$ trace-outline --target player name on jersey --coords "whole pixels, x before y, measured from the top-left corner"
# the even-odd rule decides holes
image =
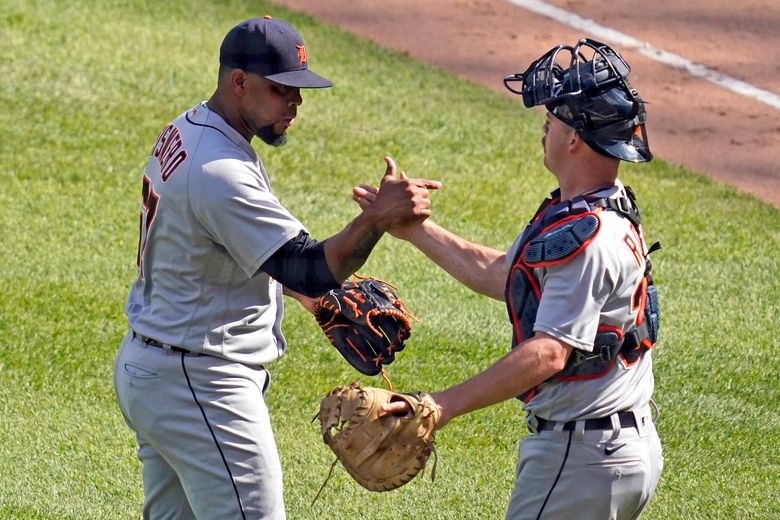
[[[160,175],[163,182],[167,181],[176,169],[187,158],[187,152],[183,147],[183,143],[178,129],[172,122],[161,132],[153,148],[151,155],[157,159],[160,166]]]

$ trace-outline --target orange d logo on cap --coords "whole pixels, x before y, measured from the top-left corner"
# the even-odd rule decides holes
[[[301,44],[302,45],[296,45],[296,48],[298,52],[298,65],[302,65],[307,63],[307,55],[306,51],[305,46]]]

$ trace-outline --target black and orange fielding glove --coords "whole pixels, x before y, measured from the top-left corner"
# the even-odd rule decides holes
[[[393,286],[374,278],[361,278],[356,281],[346,280],[339,289],[332,290],[322,296],[315,309],[314,316],[330,342],[356,370],[365,375],[376,375],[382,372],[382,366],[389,364],[395,359],[396,353],[402,350],[411,334],[410,318],[415,319],[403,303],[397,298]]]

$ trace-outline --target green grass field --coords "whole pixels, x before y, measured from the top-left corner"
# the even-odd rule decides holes
[[[334,90],[307,92],[288,146],[272,150],[256,143],[280,198],[319,239],[334,233],[359,211],[349,200],[352,185],[380,178],[383,154],[391,153],[410,174],[440,179],[445,187],[434,196],[435,221],[471,239],[505,249],[555,182],[541,165],[541,113],[524,110],[518,100],[496,94],[301,16],[261,2],[217,1],[198,2],[5,0],[0,15],[0,219],[4,257],[0,272],[0,519],[139,519],[142,494],[134,441],[115,404],[111,379],[113,357],[126,326],[122,309],[134,273],[141,172],[158,131],[169,121],[214,90],[220,39],[238,20],[267,13],[292,21],[305,36],[312,68],[335,81]],[[665,248],[653,256],[662,300],[662,337],[654,356],[666,469],[645,519],[780,519],[780,380],[780,325],[780,212],[745,195],[660,161],[624,169],[623,180],[638,192],[649,240],[660,240]],[[524,433],[521,408],[513,401],[457,419],[437,436],[439,460],[435,485],[425,476],[394,492],[375,494],[359,488],[340,467],[314,507],[309,506],[333,459],[311,421],[321,396],[333,387],[356,379],[378,386],[382,381],[358,376],[327,343],[310,316],[291,301],[285,323],[289,354],[271,367],[274,380],[268,399],[284,469],[289,519],[445,519],[502,518],[513,480],[517,441]],[[394,281],[410,308],[424,320],[390,371],[399,389],[438,390],[486,367],[508,348],[510,332],[503,306],[467,292],[408,245],[385,238],[362,272]]]

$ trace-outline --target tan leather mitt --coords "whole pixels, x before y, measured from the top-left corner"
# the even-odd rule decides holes
[[[428,393],[405,394],[374,387],[364,387],[357,382],[350,386],[335,388],[322,399],[318,416],[324,441],[333,451],[350,474],[360,485],[372,491],[388,491],[399,487],[410,481],[425,467],[427,460],[434,448],[434,431],[439,415],[438,408]],[[383,404],[399,400],[407,401],[412,411],[407,416],[396,416],[380,410]]]

